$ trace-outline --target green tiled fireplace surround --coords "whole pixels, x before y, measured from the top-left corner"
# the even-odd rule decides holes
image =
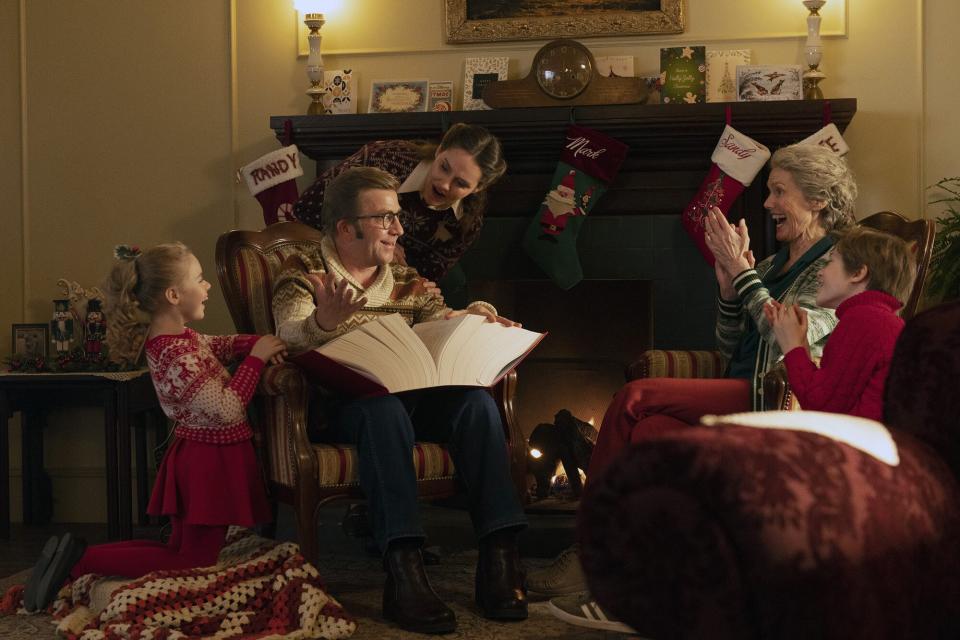
[[[585,220],[578,239],[578,252],[585,279],[648,280],[652,282],[654,347],[713,348],[713,330],[715,315],[715,279],[712,268],[707,265],[682,228],[679,215],[597,216]],[[556,287],[522,249],[523,234],[535,211],[529,218],[513,217],[488,217],[480,236],[461,262],[469,281],[481,280],[544,279],[544,287]],[[602,326],[603,318],[597,318],[598,326]]]

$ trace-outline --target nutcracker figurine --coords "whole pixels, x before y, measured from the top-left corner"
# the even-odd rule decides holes
[[[85,352],[88,359],[100,359],[102,356],[101,352],[105,334],[106,328],[104,316],[101,310],[101,301],[97,299],[90,299],[88,302],[85,323]]]
[[[58,299],[53,301],[55,306],[53,317],[50,323],[51,329],[52,341],[55,349],[58,354],[67,354],[70,350],[72,342],[74,338],[74,328],[73,315],[71,312],[68,299]]]

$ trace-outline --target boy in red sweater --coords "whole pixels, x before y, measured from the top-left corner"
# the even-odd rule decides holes
[[[820,272],[820,287],[816,300],[818,306],[836,309],[838,323],[825,346],[819,370],[810,357],[806,340],[806,313],[796,305],[787,307],[773,300],[764,310],[783,353],[790,386],[803,409],[849,414],[877,420],[881,420],[883,390],[896,340],[905,323],[896,313],[910,293],[914,269],[906,243],[898,237],[858,225],[839,234],[829,262]]]

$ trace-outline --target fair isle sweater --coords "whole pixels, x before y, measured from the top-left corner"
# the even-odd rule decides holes
[[[398,239],[398,243],[404,250],[406,263],[427,279],[438,281],[456,264],[480,233],[483,223],[483,215],[462,214],[460,204],[441,210],[432,209],[423,202],[419,192],[422,179],[417,177],[413,180],[419,184],[406,185],[410,175],[428,171],[431,163],[422,161],[416,143],[402,140],[369,142],[346,159],[322,173],[311,186],[306,189],[295,204],[293,212],[296,219],[322,231],[321,211],[326,187],[331,180],[349,168],[363,166],[379,168],[393,175],[401,184],[398,194],[399,203],[406,214],[400,221],[406,233]]]
[[[803,409],[848,414],[882,421],[883,393],[896,341],[905,323],[895,312],[903,305],[895,298],[885,292],[870,290],[852,296],[836,308],[838,323],[826,344],[819,369],[801,346],[786,353],[785,360],[789,383]]]
[[[324,235],[319,248],[288,258],[282,266],[274,288],[272,307],[278,335],[286,344],[292,355],[321,345],[332,339],[381,316],[399,313],[409,325],[443,318],[451,309],[444,305],[441,298],[427,293],[424,282],[415,269],[394,263],[379,268],[376,279],[366,288],[350,275],[341,262],[332,238]],[[315,317],[315,305],[312,283],[306,278],[309,273],[320,274],[333,273],[337,281],[345,280],[354,291],[356,298],[367,297],[366,305],[331,331],[326,331],[317,324]],[[483,305],[493,309],[485,303],[478,302],[471,305]]]
[[[739,296],[733,302],[718,297],[718,313],[716,331],[718,349],[725,358],[730,359],[746,332],[748,319],[754,323],[761,338],[755,356],[752,379],[753,397],[753,410],[763,410],[761,378],[783,357],[770,325],[763,312],[763,308],[773,297],[763,282],[777,258],[776,254],[763,259],[754,269],[748,269],[734,278],[733,284]],[[837,321],[833,310],[816,306],[816,297],[819,287],[819,271],[828,263],[829,255],[825,253],[804,268],[776,300],[787,305],[797,304],[807,312],[808,322],[807,340],[813,357],[818,357],[822,354],[824,346]]]
[[[165,414],[176,423],[174,435],[187,440],[216,444],[227,444],[250,439],[253,431],[247,421],[246,408],[254,392],[264,365],[263,361],[248,354],[261,336],[250,335],[210,336],[187,328],[181,335],[161,335],[148,340],[145,346],[147,361],[160,404]],[[224,366],[243,358],[232,377]]]

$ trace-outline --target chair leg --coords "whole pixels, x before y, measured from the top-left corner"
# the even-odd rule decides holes
[[[297,502],[296,513],[298,536],[298,540],[303,556],[315,566],[318,558],[318,547],[316,519],[320,501],[316,494],[308,495],[301,494]]]

